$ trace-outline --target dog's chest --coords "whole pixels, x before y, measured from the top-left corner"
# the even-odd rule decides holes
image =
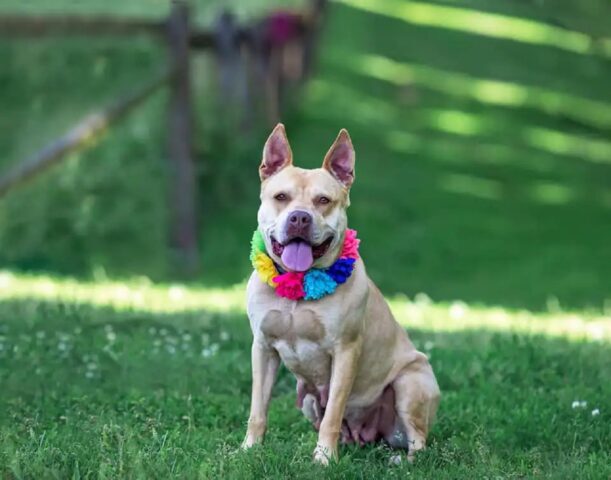
[[[289,370],[298,375],[315,383],[327,381],[330,371],[330,362],[328,333],[324,320],[319,313],[312,309],[305,307],[298,308],[294,306],[284,309],[270,309],[262,315],[259,326],[260,331],[266,340],[278,353]]]

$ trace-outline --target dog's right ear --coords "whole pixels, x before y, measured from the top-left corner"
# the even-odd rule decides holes
[[[286,134],[284,125],[279,123],[274,129],[266,141],[263,151],[263,159],[258,171],[262,182],[277,173],[284,168],[292,164],[292,152]]]

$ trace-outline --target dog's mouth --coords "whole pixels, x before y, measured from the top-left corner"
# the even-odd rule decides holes
[[[331,236],[318,245],[313,245],[307,240],[297,237],[290,240],[286,244],[281,244],[272,235],[271,239],[273,254],[281,258],[285,266],[290,270],[299,272],[308,270],[316,259],[323,257],[327,252],[333,240],[333,236]]]

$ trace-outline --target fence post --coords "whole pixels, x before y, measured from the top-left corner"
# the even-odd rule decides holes
[[[192,126],[190,67],[189,54],[189,8],[183,1],[174,1],[169,19],[167,35],[170,59],[170,63],[174,69],[174,74],[170,83],[170,94],[168,110],[168,155],[170,175],[169,196],[170,203],[169,207],[170,221],[169,244],[175,271],[182,276],[194,276],[199,269],[197,214],[197,187],[195,167],[192,155]]]

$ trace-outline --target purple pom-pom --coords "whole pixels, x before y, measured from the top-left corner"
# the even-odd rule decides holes
[[[355,259],[351,258],[343,258],[338,260],[325,271],[337,284],[344,284],[351,275],[354,268]]]

